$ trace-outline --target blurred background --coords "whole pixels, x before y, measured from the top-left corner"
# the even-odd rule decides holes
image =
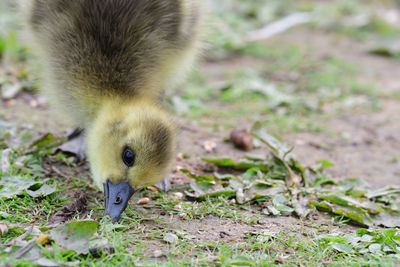
[[[255,121],[262,121],[268,129],[284,137],[291,145],[296,146],[295,152],[305,160],[311,162],[322,157],[332,159],[338,167],[332,170],[340,177],[352,175],[365,177],[380,185],[399,180],[399,143],[400,62],[400,1],[340,0],[209,0],[209,11],[205,49],[200,63],[193,69],[185,83],[166,95],[171,109],[190,129],[183,130],[182,150],[195,144],[201,155],[203,142],[210,140],[217,144],[222,143],[214,152],[220,154],[241,154],[223,143],[231,130],[239,126],[250,127]],[[36,93],[41,86],[39,79],[40,68],[30,53],[29,43],[22,42],[24,36],[19,31],[19,18],[15,11],[15,0],[2,0],[0,4],[0,86],[1,90],[0,121],[11,123],[28,123],[40,131],[61,132],[68,128],[62,121],[52,118],[46,100]],[[384,178],[377,181],[377,175]]]

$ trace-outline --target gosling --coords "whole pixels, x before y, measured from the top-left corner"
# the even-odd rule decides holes
[[[174,85],[189,67],[195,58],[200,47],[202,13],[199,1],[193,0],[22,0],[22,9],[27,20],[27,28],[35,46],[37,53],[44,64],[44,91],[52,105],[73,122],[76,127],[84,128],[87,133],[87,154],[94,182],[105,194],[105,210],[116,223],[126,208],[129,200],[136,190],[160,182],[169,172],[175,156],[176,144],[175,127],[171,116],[164,111],[160,103],[165,90]]]

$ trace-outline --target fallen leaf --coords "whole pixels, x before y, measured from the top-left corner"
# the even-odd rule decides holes
[[[376,214],[372,217],[374,222],[377,226],[382,226],[391,228],[400,227],[400,213],[395,213],[391,212],[386,211]]]
[[[238,162],[237,163],[230,158],[219,158],[221,159],[215,158],[203,158],[203,161],[214,164],[215,165],[220,167],[231,168],[241,170],[247,170],[251,168],[258,168],[261,170],[267,171],[268,167],[265,162],[262,161],[242,160]]]
[[[69,133],[67,137],[67,141],[64,142],[57,147],[56,146],[55,152],[61,152],[75,157],[81,162],[85,160],[86,158],[86,134],[82,129],[76,128],[78,129],[74,129],[71,133]]]
[[[251,133],[257,138],[269,147],[272,152],[279,158],[282,160],[289,160],[292,156],[288,154],[290,153],[292,149],[286,146],[281,140],[281,138],[269,132],[263,127],[261,123],[255,123],[251,129]]]
[[[34,264],[36,264],[43,267],[55,267],[60,266],[58,262],[56,260],[45,258],[41,258],[39,259],[35,261],[34,260]]]
[[[50,236],[57,244],[65,249],[72,250],[78,253],[87,255],[89,252],[88,242],[92,239],[95,233],[97,232],[99,225],[96,221],[88,220],[84,221],[72,222],[65,225],[58,226],[58,227],[50,231]]]
[[[35,197],[34,198],[47,196],[55,192],[56,190],[56,185],[55,183],[51,185],[45,184],[41,185],[39,189],[35,190],[33,190],[27,189],[26,191],[31,197]]]
[[[376,244],[371,244],[368,248],[371,253],[376,254],[382,254],[382,246],[380,244],[374,243]]]
[[[30,178],[25,178],[21,176],[3,176],[0,180],[0,197],[8,199],[18,195],[20,195],[24,192],[25,192],[31,188],[33,189],[34,188],[38,189],[46,183],[49,179],[45,179],[38,181],[36,181]],[[45,194],[47,192],[40,192]]]
[[[181,169],[180,171],[185,174],[189,177],[194,179],[199,182],[206,181],[214,181],[215,179],[216,178],[212,175],[208,176],[201,176],[194,174],[188,170],[186,169]]]
[[[3,212],[0,211],[0,218],[7,219],[7,217],[11,216],[8,214],[9,213]]]
[[[167,233],[164,235],[164,239],[163,240],[168,243],[172,244],[178,242],[179,239],[177,235],[171,233]]]
[[[350,245],[344,244],[334,244],[333,243],[332,248],[340,252],[346,253],[350,253],[354,250],[353,249]]]

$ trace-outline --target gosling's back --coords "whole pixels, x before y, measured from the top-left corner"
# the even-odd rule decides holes
[[[54,94],[62,94],[61,99],[66,98],[73,102],[83,98],[83,102],[94,102],[99,95],[106,96],[116,95],[120,96],[133,97],[140,95],[155,97],[169,84],[172,79],[182,68],[185,62],[190,62],[198,45],[200,6],[193,0],[25,0],[29,26],[34,38],[42,51],[41,57],[46,61],[50,83]]]

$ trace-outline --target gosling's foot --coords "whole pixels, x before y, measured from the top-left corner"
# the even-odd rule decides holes
[[[165,192],[168,192],[170,190],[171,186],[169,179],[167,177],[163,177],[165,178],[160,182],[154,185],[156,187],[161,190]]]
[[[76,128],[69,133],[67,135],[68,140],[63,144],[57,148],[57,151],[65,153],[71,155],[75,156],[79,162],[86,160],[86,151],[85,153],[86,147],[86,134],[84,130],[79,128]]]

